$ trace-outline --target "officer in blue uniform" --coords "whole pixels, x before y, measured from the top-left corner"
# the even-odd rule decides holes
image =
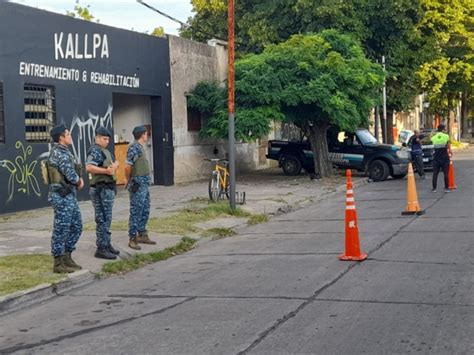
[[[127,188],[130,194],[129,243],[129,247],[136,250],[141,250],[139,243],[146,244],[156,244],[155,241],[150,240],[146,227],[149,218],[150,210],[150,197],[149,188],[151,181],[149,164],[145,152],[144,145],[148,139],[148,134],[145,126],[138,126],[133,129],[134,142],[131,143],[128,148],[125,169],[125,177],[127,181]]]
[[[94,257],[111,260],[121,253],[113,247],[111,243],[111,235],[110,228],[112,220],[112,213],[114,201],[116,193],[116,171],[118,167],[118,162],[114,160],[112,153],[107,149],[112,135],[105,127],[98,127],[96,130],[95,143],[89,148],[86,161],[86,170],[89,174],[90,189],[89,194],[95,211],[96,233],[96,243],[97,249]]]
[[[72,144],[72,138],[68,129],[64,125],[54,126],[50,133],[53,140],[53,145],[46,163],[48,172],[49,187],[48,200],[52,205],[54,212],[54,224],[51,243],[54,260],[53,272],[58,273],[69,273],[81,269],[81,266],[75,263],[71,256],[79,239],[82,232],[82,219],[76,196],[77,191],[83,188],[84,182],[81,176],[81,170],[74,157],[67,147]]]

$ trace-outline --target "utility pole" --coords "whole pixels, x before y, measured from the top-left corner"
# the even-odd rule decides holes
[[[384,76],[383,95],[383,118],[384,122],[383,141],[385,143],[387,143],[387,134],[388,130],[387,123],[387,117],[386,98],[386,79]],[[385,75],[386,73],[385,60],[385,56],[382,56],[382,64],[384,72]]]
[[[235,210],[236,206],[235,196],[236,188],[235,165],[235,104],[234,87],[235,83],[234,60],[235,47],[234,44],[234,0],[228,0],[228,131],[229,153],[229,163],[230,185],[230,206],[231,210]]]

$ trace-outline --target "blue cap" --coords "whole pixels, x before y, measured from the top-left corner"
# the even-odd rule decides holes
[[[138,134],[143,133],[147,131],[146,127],[143,125],[139,125],[141,126],[138,126],[134,128],[132,133],[135,135]]]
[[[106,128],[101,126],[97,128],[95,132],[97,136],[98,135],[103,136],[112,137],[112,135],[110,131]]]
[[[60,134],[64,133],[67,129],[65,125],[63,124],[59,125],[58,125],[52,128],[50,132],[51,137],[53,137],[59,134]]]

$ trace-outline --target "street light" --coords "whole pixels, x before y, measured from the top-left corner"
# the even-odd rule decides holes
[[[234,90],[235,80],[234,64],[235,42],[234,29],[235,25],[234,20],[234,0],[229,0],[228,3],[228,130],[229,152],[229,162],[230,184],[230,208],[234,211],[236,207],[235,194],[236,191],[235,166],[235,94]]]

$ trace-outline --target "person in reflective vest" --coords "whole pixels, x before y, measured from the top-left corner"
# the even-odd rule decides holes
[[[51,248],[54,259],[53,272],[58,273],[70,273],[83,268],[73,260],[71,255],[81,235],[83,226],[81,215],[76,195],[78,190],[83,188],[84,182],[81,176],[80,168],[71,152],[68,148],[72,143],[72,138],[68,129],[63,125],[59,125],[52,128],[50,134],[53,140],[53,144],[46,163],[47,165],[49,185],[48,200],[52,205],[54,213],[54,224],[51,242]]]
[[[114,160],[112,153],[107,149],[112,135],[105,127],[98,127],[96,130],[95,143],[88,150],[86,161],[86,170],[89,174],[89,179],[90,187],[89,194],[95,212],[96,232],[96,243],[97,249],[94,257],[112,260],[121,253],[112,246],[110,228],[112,220],[112,213],[114,201],[116,193],[116,171],[118,167],[118,162]]]
[[[142,249],[139,243],[146,244],[157,244],[150,239],[146,227],[148,222],[150,211],[150,197],[149,188],[151,181],[149,163],[146,157],[144,146],[148,139],[148,133],[145,126],[141,125],[134,128],[132,133],[134,137],[135,141],[130,144],[128,148],[125,169],[126,186],[130,195],[129,238],[129,247],[136,250]]]
[[[444,177],[445,192],[452,192],[449,188],[448,178],[448,174],[450,159],[448,152],[448,145],[450,141],[450,138],[448,134],[444,133],[445,126],[441,124],[438,126],[437,133],[430,138],[434,146],[433,172],[432,181],[432,192],[437,192],[437,183],[439,171],[442,170]]]

